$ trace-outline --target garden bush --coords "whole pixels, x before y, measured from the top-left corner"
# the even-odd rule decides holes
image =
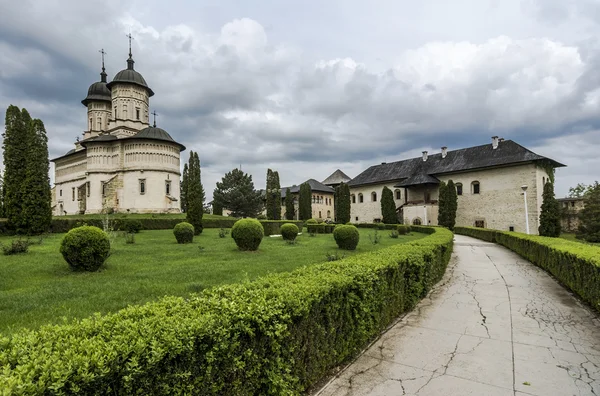
[[[281,226],[281,234],[283,239],[286,240],[295,240],[299,232],[298,228],[295,224],[291,223],[286,223]]]
[[[110,242],[107,234],[98,227],[90,226],[83,226],[72,229],[68,232],[61,241],[60,252],[73,271],[97,271],[110,255]]]
[[[563,284],[598,311],[600,311],[600,247],[589,245],[574,241],[570,241],[560,238],[546,237],[471,227],[455,227],[456,233],[503,245],[514,252],[550,273]]]
[[[396,231],[397,229],[398,234],[402,235],[406,235],[406,234],[410,233],[410,227],[405,225],[398,225]]]
[[[360,235],[358,230],[355,226],[349,225],[343,225],[335,229],[333,233],[334,238],[339,248],[347,250],[355,250],[357,245],[359,241]]]
[[[10,245],[2,245],[3,255],[11,255],[23,253],[27,253],[31,243],[29,240],[17,239],[11,241]]]
[[[141,221],[136,219],[118,219],[115,221],[117,230],[122,231],[124,231],[128,233],[139,233],[139,232],[143,227]]]
[[[278,220],[260,220],[264,230],[264,236],[277,235],[281,235],[281,226],[287,223],[295,224],[298,228],[300,233],[303,226],[303,221]]]
[[[310,220],[309,218],[306,222],[307,225],[312,224],[318,224],[318,221],[316,219],[312,218]]]
[[[181,222],[174,227],[173,232],[178,244],[183,244],[192,243],[195,234],[194,231],[194,227],[192,224],[185,222]]]
[[[264,236],[264,230],[262,224],[257,220],[248,218],[246,219],[242,219],[237,221],[232,228],[231,235],[239,249],[243,251],[253,251],[257,250]]]
[[[140,306],[132,306],[113,314],[95,317],[57,326],[46,326],[34,331],[24,330],[0,341],[0,388],[7,394],[125,394],[284,395],[302,394],[336,367],[350,360],[429,290],[443,275],[452,251],[452,232],[437,228],[433,234],[419,240],[331,262],[304,267],[292,272],[269,275],[254,281],[208,289],[188,297],[168,297]]]

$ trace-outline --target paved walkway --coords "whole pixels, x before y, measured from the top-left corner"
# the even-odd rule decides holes
[[[600,318],[577,300],[546,273],[503,247],[459,235],[455,236],[455,253],[444,278],[419,306],[385,334],[351,365],[316,395],[323,396],[393,395],[538,395],[543,396],[600,395]]]

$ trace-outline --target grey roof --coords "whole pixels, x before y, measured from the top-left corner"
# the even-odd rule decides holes
[[[142,87],[146,89],[150,97],[154,95],[154,92],[150,89],[142,75],[133,69],[134,62],[130,54],[130,58],[127,60],[128,66],[127,68],[117,73],[111,82],[106,85],[110,90],[117,83],[128,83],[137,85]]]
[[[312,191],[315,191],[329,193],[333,193],[336,191],[331,187],[327,186],[321,183],[314,179],[310,179],[306,181],[310,186]],[[288,187],[281,187],[281,196],[285,198],[287,188],[289,188],[292,194],[299,193],[300,189],[300,185],[296,185]]]
[[[449,151],[444,159],[441,154],[429,155],[426,162],[420,157],[372,166],[347,183],[351,186],[395,181],[404,182],[410,178],[415,178],[414,181],[418,181],[419,175],[428,175],[432,176],[449,173],[522,163],[540,161],[548,161],[553,167],[563,167],[564,165],[553,160],[539,155],[510,140],[500,141],[497,148],[493,150],[492,143],[479,146]],[[423,181],[431,180],[423,177]]]
[[[164,129],[154,126],[150,126],[145,128],[140,131],[135,135],[125,138],[126,139],[145,139],[165,141],[171,142],[176,144],[180,146],[181,151],[185,150],[185,146],[175,141]]]
[[[347,183],[352,179],[339,169],[338,169],[334,172],[322,182],[322,184],[327,185],[336,185],[342,183],[342,182]]]
[[[438,184],[440,183],[439,179],[429,175],[425,174],[416,174],[411,176],[399,183],[393,186],[396,187],[406,187],[418,185],[429,184]]]
[[[112,99],[110,90],[107,87],[107,83],[102,81],[94,83],[89,87],[87,97],[80,102],[84,105],[87,106],[89,102],[94,101],[100,101],[111,102]]]
[[[114,141],[119,139],[115,136],[110,134],[102,134],[97,136],[86,139],[80,142],[81,145],[85,147],[85,144],[92,142],[99,142]]]

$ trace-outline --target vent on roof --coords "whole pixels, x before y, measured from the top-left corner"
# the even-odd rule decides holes
[[[421,152],[423,153],[423,161],[427,161],[428,156],[428,152],[426,151]]]
[[[381,165],[385,165],[386,163],[387,162],[382,162]]]
[[[444,145],[441,149],[442,158],[445,158],[447,155],[447,147],[445,146]]]
[[[499,140],[498,136],[493,136],[492,139],[492,145],[493,149],[497,149],[499,141]]]

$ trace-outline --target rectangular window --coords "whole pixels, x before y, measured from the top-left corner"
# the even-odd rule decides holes
[[[62,189],[60,189],[59,192],[59,196],[62,197]]]
[[[86,182],[86,193],[87,197],[90,197],[90,190],[91,190],[90,186],[90,182],[88,182],[90,181]]]
[[[114,110],[114,117],[116,120],[117,116],[117,108],[115,105]]]
[[[463,188],[462,184],[456,184],[456,187],[457,195],[462,195],[463,193]]]
[[[139,179],[139,190],[141,195],[145,194],[146,186],[146,180],[144,179]]]
[[[106,195],[106,184],[105,182],[101,182],[102,184],[102,196],[105,197]]]
[[[136,108],[136,120],[140,120],[140,109],[138,108]]]
[[[75,201],[75,187],[73,187],[72,190],[72,201]]]
[[[473,194],[480,194],[480,184],[478,182],[474,182],[473,185]]]
[[[509,226],[509,230],[510,232],[514,232],[514,226]]]
[[[355,204],[356,202],[356,196],[354,195],[352,195],[352,203]]]
[[[166,181],[165,184],[165,191],[166,195],[170,195],[171,193],[171,181]]]
[[[396,200],[400,200],[401,198],[401,192],[400,190],[396,190]]]

